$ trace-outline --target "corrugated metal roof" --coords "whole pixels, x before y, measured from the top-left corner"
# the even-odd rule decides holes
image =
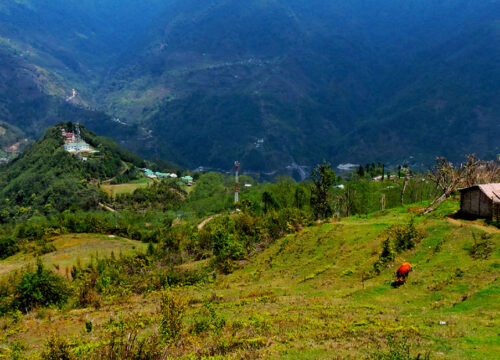
[[[488,184],[483,184],[479,185],[479,187],[483,193],[491,199],[495,201],[495,202],[500,201],[500,183],[492,183]]]

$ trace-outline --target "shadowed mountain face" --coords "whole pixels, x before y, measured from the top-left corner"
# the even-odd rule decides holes
[[[40,1],[2,1],[0,5],[0,47],[20,64],[28,64],[41,91],[56,98],[68,98],[74,87],[79,95],[70,101],[81,107],[98,108],[130,126],[124,126],[110,120],[99,122],[99,131],[113,136],[118,130],[120,139],[144,155],[167,158],[191,167],[200,165],[227,168],[238,157],[248,170],[270,171],[294,162],[309,165],[325,159],[335,162],[400,161],[429,164],[437,154],[459,159],[468,151],[488,157],[500,152],[500,84],[500,1],[464,0],[381,1],[369,0],[310,1],[300,0],[168,0],[53,1],[48,6]],[[1,119],[31,133],[42,132],[39,119],[23,123],[18,116],[2,115]],[[29,93],[22,84],[17,84],[20,94]]]

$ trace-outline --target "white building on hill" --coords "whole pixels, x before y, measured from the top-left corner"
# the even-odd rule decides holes
[[[82,139],[78,125],[75,132],[68,132],[67,133],[65,129],[61,129],[61,134],[65,141],[64,148],[67,152],[75,154],[86,153],[94,153],[99,152],[92,148],[87,142]],[[86,161],[86,158],[82,158],[82,160]]]
[[[94,151],[93,150],[90,146],[89,144],[84,141],[80,140],[81,141],[72,142],[65,144],[64,147],[65,150],[71,153],[90,152]]]

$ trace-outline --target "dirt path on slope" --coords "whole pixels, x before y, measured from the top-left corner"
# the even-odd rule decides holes
[[[500,229],[496,228],[497,227],[485,225],[475,221],[463,221],[455,219],[450,217],[446,217],[447,221],[450,223],[460,226],[471,226],[482,230],[488,233],[500,233]]]
[[[205,219],[200,223],[199,223],[197,227],[199,231],[201,229],[210,221],[216,216],[218,215],[213,215]]]
[[[102,208],[113,213],[117,212],[116,211],[116,210],[102,203],[97,204]]]

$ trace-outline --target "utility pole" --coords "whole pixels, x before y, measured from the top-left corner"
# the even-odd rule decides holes
[[[235,193],[234,202],[237,203],[239,202],[239,169],[240,163],[237,161],[236,160],[234,164],[235,166]]]

